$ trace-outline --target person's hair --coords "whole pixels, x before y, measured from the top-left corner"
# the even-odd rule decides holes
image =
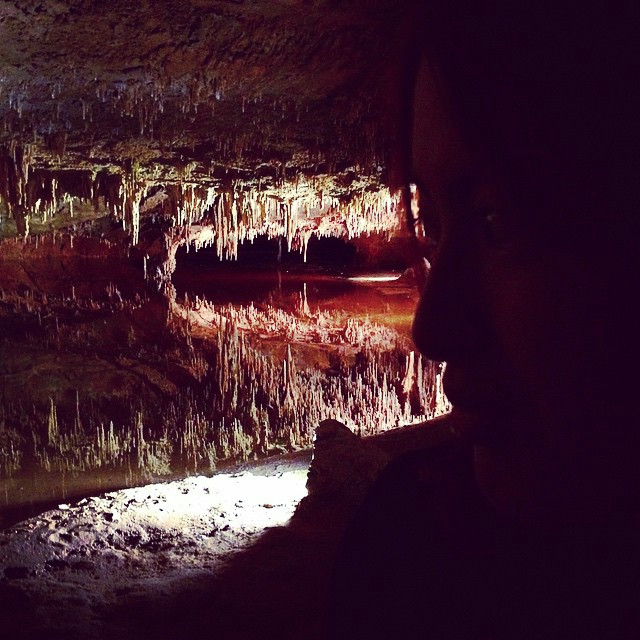
[[[418,59],[426,60],[433,70],[448,107],[468,146],[503,177],[517,203],[533,215],[548,215],[553,222],[552,233],[605,234],[619,223],[627,237],[638,216],[640,85],[640,26],[638,2],[554,0],[427,0],[414,7],[405,38],[407,42],[401,62],[399,147],[406,152],[397,157],[396,176],[404,174],[409,146],[411,89],[415,81]]]

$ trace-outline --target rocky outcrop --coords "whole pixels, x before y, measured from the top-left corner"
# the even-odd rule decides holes
[[[316,429],[312,461],[308,472],[307,485],[308,495],[305,499],[306,504],[325,503],[335,506],[342,503],[346,506],[357,506],[390,458],[385,452],[374,444],[360,438],[338,420],[324,420]]]

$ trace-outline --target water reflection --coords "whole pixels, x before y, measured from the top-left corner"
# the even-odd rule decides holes
[[[55,499],[191,473],[209,472],[228,462],[242,461],[307,446],[312,442],[314,426],[327,417],[338,418],[362,435],[433,417],[447,410],[439,368],[412,352],[409,329],[415,303],[412,291],[400,281],[359,283],[324,275],[226,271],[192,281],[183,277],[160,294],[137,294],[128,300],[111,293],[107,304],[86,305],[82,314],[50,312],[43,324],[41,306],[19,316],[26,328],[14,329],[2,347],[3,401],[0,410],[0,498],[5,504],[5,522],[10,508]]]

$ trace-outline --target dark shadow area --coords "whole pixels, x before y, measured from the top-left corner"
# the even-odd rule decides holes
[[[223,570],[216,574],[191,580],[176,595],[168,597],[159,594],[157,598],[130,599],[101,613],[105,622],[105,638],[124,638],[132,640],[147,637],[170,640],[189,637],[213,637],[223,640],[275,639],[284,640],[313,640],[320,638],[331,565],[344,526],[345,516],[341,517],[334,510],[328,509],[324,513],[298,514],[285,526],[268,530],[248,549],[234,554]]]
[[[240,269],[253,269],[257,267],[280,268],[288,270],[313,271],[321,269],[330,272],[349,270],[357,266],[357,250],[355,245],[341,238],[312,236],[309,240],[306,263],[302,251],[288,249],[286,239],[282,238],[270,239],[262,235],[251,242],[239,243],[237,260],[231,261],[219,258],[214,248],[205,247],[197,250],[183,246],[178,249],[176,274],[179,278],[181,266],[204,267],[233,271]]]

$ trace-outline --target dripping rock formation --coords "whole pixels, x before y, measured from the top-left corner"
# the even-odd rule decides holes
[[[275,1],[209,0],[129,2],[11,0],[0,7],[0,213],[0,237],[21,236],[55,230],[76,230],[117,220],[128,234],[130,243],[148,249],[145,237],[158,230],[188,239],[191,225],[207,224],[210,235],[195,232],[193,242],[215,244],[219,255],[235,257],[238,243],[261,234],[285,236],[292,247],[304,247],[310,234],[350,236],[394,229],[397,200],[387,187],[386,139],[379,125],[388,72],[384,62],[402,4],[387,1],[279,0]]]

